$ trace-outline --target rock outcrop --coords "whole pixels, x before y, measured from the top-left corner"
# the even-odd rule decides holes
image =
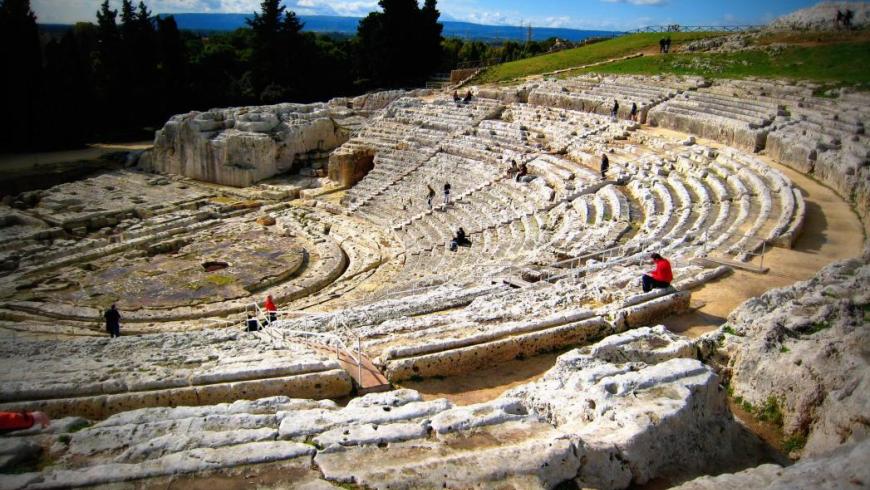
[[[354,119],[355,114],[352,109],[323,103],[311,104],[282,104],[269,106],[216,109],[173,116],[156,134],[153,151],[143,164],[146,170],[182,175],[203,181],[239,187],[244,187],[277,174],[290,171],[296,161],[309,153],[324,153],[337,147],[350,137],[350,131],[342,121]]]
[[[866,440],[860,443],[847,445],[824,455],[803,459],[795,464],[786,468],[773,464],[767,464],[735,473],[701,477],[673,488],[673,490],[713,490],[725,488],[740,488],[773,490],[861,488],[870,480],[870,466],[866,465],[870,457],[870,441]]]
[[[854,13],[851,23],[854,28],[862,28],[870,23],[870,3],[857,1],[836,1],[832,2],[821,2],[814,6],[796,11],[778,18],[768,24],[767,29],[776,30],[834,30],[844,26],[838,26],[835,22],[838,10],[844,13],[848,9]]]
[[[724,373],[735,395],[750,404],[774,422],[780,422],[786,435],[805,445],[803,455],[810,456],[824,453],[844,444],[864,440],[870,428],[867,412],[870,401],[870,367],[867,354],[870,337],[868,326],[868,306],[870,302],[870,256],[831,264],[812,278],[789,287],[773,290],[745,302],[729,316],[728,322],[709,339],[722,344],[719,350],[728,358]]]

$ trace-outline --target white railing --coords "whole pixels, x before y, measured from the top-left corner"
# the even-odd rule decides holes
[[[766,239],[760,237],[756,234],[746,234],[742,235],[735,235],[734,237],[739,238],[746,243],[740,245],[739,252],[734,254],[736,257],[742,255],[751,257],[756,256],[761,258],[757,268],[749,267],[745,267],[749,270],[754,270],[758,272],[765,272],[764,263],[764,259],[767,249],[768,244]],[[712,258],[708,257],[709,252],[719,248],[718,246],[711,249],[708,246],[709,231],[705,230],[702,236],[703,241],[702,252],[703,256],[711,260],[715,260],[715,257]],[[757,245],[750,250],[745,249],[745,244],[752,243],[752,237],[760,241],[760,252]]]
[[[280,317],[292,312],[287,310],[264,311],[254,302],[245,307],[246,317],[255,311],[253,316],[257,322],[258,332],[284,344],[287,340],[288,335],[292,336],[311,337],[324,340],[323,345],[330,348],[330,341],[334,344],[336,358],[340,359],[343,350],[357,367],[358,381],[362,382],[362,359],[361,336],[357,335],[349,328],[344,320],[335,315],[329,321],[332,332],[318,332],[288,328],[282,325],[289,320]],[[352,341],[355,336],[356,344],[356,352],[349,348],[342,337],[342,333],[350,336]],[[339,328],[343,326],[343,331]]]

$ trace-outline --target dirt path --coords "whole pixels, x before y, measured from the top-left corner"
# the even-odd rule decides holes
[[[747,299],[760,295],[770,289],[789,285],[810,278],[822,268],[835,261],[859,256],[862,252],[865,235],[863,225],[851,207],[830,188],[807,176],[777,163],[763,155],[757,155],[761,160],[785,174],[802,191],[806,204],[806,213],[803,230],[791,249],[777,248],[770,249],[764,258],[764,266],[771,268],[767,274],[761,274],[740,270],[691,292],[693,303],[706,303],[694,312],[670,318],[662,323],[674,331],[693,338],[714,329],[724,322],[730,312]],[[685,138],[685,134],[657,128],[643,129],[661,136]],[[698,139],[699,144],[718,148],[723,146],[711,141]],[[757,266],[761,259],[757,257],[751,263]]]

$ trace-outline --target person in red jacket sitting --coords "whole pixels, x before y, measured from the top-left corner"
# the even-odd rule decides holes
[[[644,292],[648,292],[655,288],[665,288],[670,287],[670,284],[673,279],[670,262],[657,253],[653,253],[651,256],[652,261],[655,266],[655,270],[642,276],[642,284]]]
[[[275,322],[277,318],[277,309],[274,303],[273,299],[271,295],[267,295],[266,299],[264,303],[264,309],[266,312],[268,320],[268,324]]]
[[[8,431],[29,429],[36,424],[40,424],[42,428],[46,428],[50,424],[50,420],[48,416],[42,412],[37,411],[31,412],[0,412],[0,431]]]

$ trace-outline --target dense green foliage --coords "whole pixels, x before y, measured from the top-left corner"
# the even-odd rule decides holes
[[[350,38],[302,32],[303,25],[293,12],[286,11],[279,0],[263,0],[249,27],[226,33],[198,34],[180,31],[172,17],[154,17],[143,2],[122,1],[119,11],[103,0],[97,13],[97,23],[79,23],[66,32],[55,33],[40,45],[40,33],[29,0],[0,0],[0,64],[10,68],[2,79],[2,105],[15,117],[4,117],[0,131],[0,152],[73,147],[94,139],[146,138],[172,114],[221,106],[324,100],[337,96],[358,94],[373,89],[418,85],[441,66],[441,26],[435,0],[427,0],[421,9],[414,0],[382,0],[383,12],[372,13],[361,22],[359,36]]]
[[[399,86],[424,82],[440,65],[442,25],[438,21],[440,14],[436,7],[436,0],[425,0],[424,6],[420,8],[415,0],[379,0],[383,12],[373,12],[361,20],[358,28],[359,50],[357,69],[366,79],[379,86]]]
[[[550,51],[572,47],[571,43],[552,38],[541,41],[531,41],[524,43],[513,41],[505,41],[500,44],[495,44],[472,40],[465,40],[457,38],[448,38],[442,42],[442,66],[446,68],[486,66],[514,61],[550,52]]]
[[[30,144],[37,124],[36,109],[39,103],[39,88],[42,77],[41,69],[42,59],[35,16],[31,10],[29,0],[4,0],[0,6],[0,60],[5,72],[0,78],[0,105],[5,111],[4,117],[0,118],[0,147],[5,148],[11,147],[15,144]]]
[[[648,50],[658,50],[658,40],[664,35],[660,33],[643,33],[623,36],[589,45],[494,66],[486,70],[479,78],[478,82],[494,82],[512,80],[526,76],[538,74],[600,62]],[[688,41],[721,35],[721,33],[693,32],[674,32],[669,34],[675,46]]]

